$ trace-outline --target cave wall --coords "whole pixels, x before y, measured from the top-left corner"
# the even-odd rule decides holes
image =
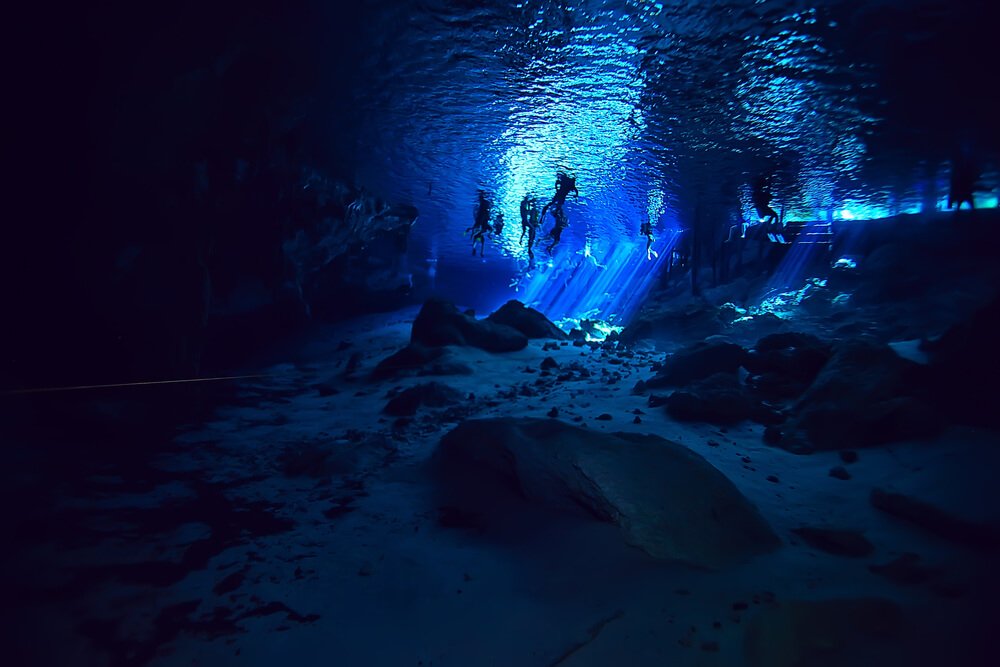
[[[311,319],[338,317],[405,299],[410,281],[398,265],[417,214],[413,207],[388,204],[350,181],[350,168],[322,149],[315,100],[337,66],[323,50],[325,39],[308,3],[293,1],[273,10],[248,4],[183,2],[137,7],[115,1],[86,7],[51,45],[52,80],[33,126],[40,138],[24,152],[33,180],[43,182],[27,199],[35,203],[33,216],[20,222],[8,245],[7,310],[13,325],[0,379],[10,387],[183,378],[239,361],[259,346],[288,334]]]

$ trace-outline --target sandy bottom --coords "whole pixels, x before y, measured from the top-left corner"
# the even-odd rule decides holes
[[[989,623],[996,620],[994,559],[923,533],[869,506],[872,487],[894,487],[972,518],[997,518],[998,434],[957,426],[935,440],[861,450],[847,481],[828,476],[830,467],[843,464],[835,452],[798,456],[764,445],[760,425],[725,428],[675,422],[630,389],[663,354],[651,349],[614,365],[601,351],[567,345],[549,353],[538,340],[516,353],[493,355],[469,348],[456,351],[475,374],[367,383],[367,370],[407,342],[414,309],[322,329],[297,347],[295,361],[266,367],[267,377],[240,381],[237,404],[220,408],[209,422],[189,425],[155,462],[163,477],[136,493],[94,492],[65,500],[101,529],[105,537],[67,548],[56,540],[36,544],[29,559],[47,591],[20,612],[24,626],[44,623],[46,640],[35,645],[42,664],[263,665],[569,665],[742,665],[744,627],[768,600],[878,596],[896,600],[906,613],[902,637],[864,652],[842,664],[971,665]],[[597,429],[657,434],[689,446],[728,476],[771,523],[786,544],[775,553],[725,571],[708,572],[656,561],[623,543],[613,525],[525,508],[512,496],[508,510],[486,524],[450,511],[431,474],[430,459],[440,435],[452,426],[439,410],[422,409],[399,437],[393,437],[393,418],[381,414],[388,390],[434,379],[476,397],[462,406],[466,417],[544,417],[555,406],[561,418]],[[289,520],[270,535],[239,527],[206,563],[192,565],[191,547],[214,530],[209,520],[135,530],[126,511],[182,503],[195,493],[205,483],[239,507],[261,501],[271,515]],[[871,558],[831,556],[798,543],[791,529],[804,525],[858,528],[877,546]],[[334,443],[344,458],[330,477],[287,476],[282,464],[285,449]],[[183,573],[152,584],[116,573],[78,591],[71,586],[82,569],[151,561],[178,563]],[[923,564],[944,569],[928,583],[903,586],[867,571],[869,565],[887,563],[906,551],[918,553]],[[589,379],[557,382],[536,372],[541,359],[551,355],[561,364],[577,360],[592,372]],[[350,380],[342,370],[353,353],[360,353],[361,367]],[[319,382],[340,391],[322,398],[315,387]],[[538,394],[512,398],[526,384]]]

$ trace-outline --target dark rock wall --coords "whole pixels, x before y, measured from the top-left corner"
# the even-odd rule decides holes
[[[338,65],[329,58],[337,49],[324,45],[336,35],[321,35],[308,3],[294,1],[272,9],[245,3],[178,3],[137,6],[113,2],[87,6],[48,44],[51,78],[34,120],[38,137],[25,141],[25,168],[36,190],[21,199],[33,205],[8,242],[4,268],[10,270],[12,338],[0,377],[5,385],[34,387],[48,384],[118,382],[186,377],[238,360],[262,344],[286,334],[310,318],[332,318],[375,307],[396,305],[408,293],[409,281],[398,265],[417,212],[412,207],[392,205],[350,183],[348,171],[324,148],[316,102],[317,90],[328,88]],[[350,14],[340,27],[350,30]]]

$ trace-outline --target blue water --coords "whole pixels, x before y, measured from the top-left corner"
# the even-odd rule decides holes
[[[390,199],[415,204],[420,211],[409,260],[414,273],[432,271],[434,284],[460,301],[486,309],[513,297],[543,308],[550,316],[625,315],[635,307],[681,232],[700,215],[718,235],[741,220],[754,218],[747,184],[756,173],[773,173],[774,205],[787,220],[873,218],[939,207],[947,194],[947,148],[958,140],[986,142],[975,102],[969,102],[964,125],[937,125],[938,109],[955,109],[928,79],[925,118],[907,108],[925,73],[910,71],[897,54],[946,52],[969,16],[967,2],[801,2],[797,0],[695,2],[676,0],[474,2],[409,0],[365,3],[359,10],[354,58],[344,66],[338,122],[347,127],[354,178]],[[538,264],[532,267],[520,239],[519,202],[526,193],[547,202],[560,169],[576,175],[580,196],[565,205],[570,225],[551,258],[538,249]],[[469,236],[477,188],[486,189],[507,222],[502,238],[488,240],[485,259],[471,257]],[[639,225],[652,221],[659,258],[647,259]],[[996,184],[994,153],[983,143],[987,185]],[[997,70],[979,61],[970,77]],[[996,195],[986,193],[978,204],[996,205]],[[538,240],[553,225],[550,215]]]

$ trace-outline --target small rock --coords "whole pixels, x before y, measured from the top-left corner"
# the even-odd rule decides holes
[[[839,479],[844,480],[848,480],[852,477],[846,470],[843,466],[833,466],[829,471],[829,476]]]
[[[632,392],[633,394],[638,395],[644,393],[646,389],[646,385],[644,381],[640,379],[636,383],[633,387]]]
[[[721,444],[716,441],[712,440],[708,440],[710,441],[707,441],[708,446],[715,447],[719,447],[720,445]]]
[[[839,450],[839,456],[842,461],[849,464],[858,461],[858,455],[856,451],[852,450]]]
[[[559,367],[559,364],[550,356],[546,356],[543,360],[540,365],[541,370],[549,370],[554,369]]]
[[[779,481],[778,477],[774,475],[770,475],[765,479],[768,481],[774,483],[778,483]]]
[[[603,413],[594,419],[601,421],[611,421],[613,416],[607,413]]]
[[[741,461],[746,464],[752,463],[752,459],[748,456],[741,457]]]
[[[550,418],[556,418],[559,416],[559,412],[558,408],[554,407],[546,414]]]
[[[634,417],[633,424],[641,424],[642,422],[641,418],[638,415]]]
[[[633,410],[633,414],[638,415],[642,415],[646,413],[640,409],[637,408]]]
[[[581,416],[577,416],[572,419],[573,422],[581,422],[583,419],[583,417]]]

